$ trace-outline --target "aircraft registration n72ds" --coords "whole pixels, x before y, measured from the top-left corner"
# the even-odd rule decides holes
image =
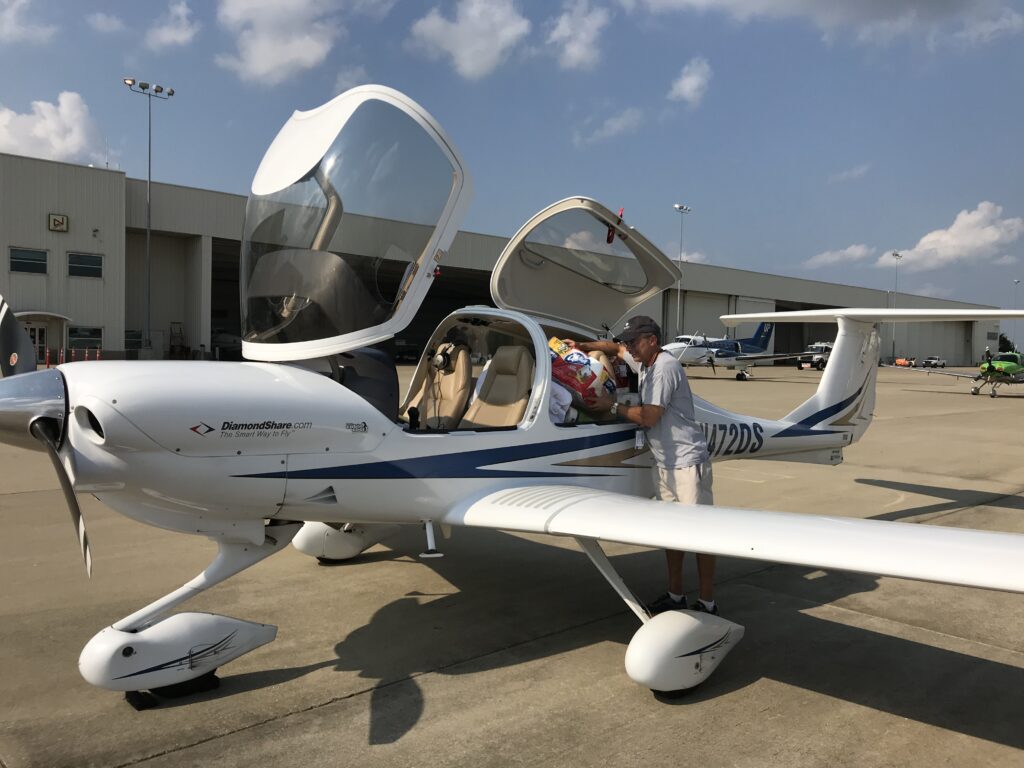
[[[432,117],[405,95],[379,86],[362,86],[310,112],[296,112],[275,138],[256,173],[246,211],[242,248],[243,362],[87,362],[35,372],[31,345],[3,299],[0,307],[0,440],[46,451],[58,473],[89,570],[93,563],[75,492],[89,493],[125,516],[162,528],[213,539],[219,550],[210,566],[189,583],[97,633],[80,654],[79,671],[91,684],[128,693],[211,679],[215,669],[275,638],[276,627],[208,613],[170,613],[190,598],[293,543],[302,551],[321,558],[353,557],[401,524],[424,524],[430,551],[434,524],[535,532],[574,538],[642,623],[625,653],[631,678],[655,690],[680,690],[704,680],[741,636],[744,628],[720,617],[680,610],[649,617],[603,553],[601,540],[1024,592],[1024,536],[865,520],[669,504],[652,500],[651,453],[636,448],[634,425],[613,420],[551,423],[549,337],[597,338],[680,277],[671,260],[609,210],[589,198],[566,198],[536,215],[508,242],[492,274],[491,291],[496,306],[457,309],[437,326],[402,398],[394,364],[374,346],[409,325],[452,243],[471,185],[456,150]],[[744,416],[695,399],[714,459],[763,458],[838,464],[844,447],[862,437],[872,418],[878,357],[877,323],[883,320],[976,319],[1013,313],[839,310],[809,314],[839,323],[836,346],[816,393],[778,421]],[[805,320],[809,313],[726,317],[725,322]],[[471,356],[491,359],[472,398]]]

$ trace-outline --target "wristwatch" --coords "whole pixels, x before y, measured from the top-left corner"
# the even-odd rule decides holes
[[[618,408],[619,404],[617,401],[612,404],[609,412],[613,417],[617,416]]]

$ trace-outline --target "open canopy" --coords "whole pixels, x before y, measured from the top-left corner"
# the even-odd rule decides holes
[[[313,111],[294,113],[270,146],[255,176],[247,206],[242,246],[241,283],[244,357],[272,361],[304,359],[339,353],[387,339],[410,323],[430,285],[436,263],[451,244],[472,188],[457,154],[434,119],[416,103],[396,91],[380,86],[364,86],[349,91]]]
[[[521,228],[505,247],[492,273],[491,296],[499,307],[523,311],[538,318],[556,321],[568,328],[576,328],[595,336],[608,332],[642,303],[676,282],[680,276],[678,268],[648,240],[604,206],[589,198],[575,197],[555,203],[537,214]]]

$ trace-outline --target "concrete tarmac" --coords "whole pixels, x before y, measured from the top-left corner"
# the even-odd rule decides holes
[[[572,541],[461,529],[440,544],[445,558],[422,561],[422,531],[410,529],[345,565],[326,567],[290,548],[189,602],[183,610],[209,611],[279,626],[277,640],[220,669],[220,688],[135,712],[119,694],[90,686],[77,674],[79,650],[97,631],[189,580],[207,565],[216,548],[204,539],[160,531],[123,518],[88,496],[79,497],[93,543],[94,577],[87,580],[59,486],[44,454],[0,448],[0,768],[116,766],[553,766],[1024,766],[1024,596],[731,559],[719,560],[717,594],[724,615],[746,627],[746,636],[706,683],[678,699],[662,700],[630,681],[623,668],[623,652],[638,623]],[[715,464],[715,501],[726,505],[1024,533],[1024,389],[1004,388],[1000,397],[970,396],[967,381],[882,369],[874,423],[837,468],[772,461],[737,461]],[[748,383],[702,371],[690,375],[696,394],[736,411],[779,418],[812,393],[820,373],[762,366]],[[664,589],[661,552],[611,545],[606,549],[625,580],[642,597]]]

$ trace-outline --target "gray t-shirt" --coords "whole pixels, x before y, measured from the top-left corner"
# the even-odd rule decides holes
[[[663,414],[654,426],[644,431],[658,466],[666,469],[683,468],[698,465],[710,459],[703,431],[696,420],[692,393],[685,373],[679,362],[669,353],[662,351],[650,366],[641,366],[639,385],[641,403],[645,405],[655,405],[663,408]]]

